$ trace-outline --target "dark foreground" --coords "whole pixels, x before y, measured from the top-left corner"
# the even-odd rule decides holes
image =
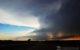
[[[31,42],[25,41],[0,41],[0,50],[80,50],[79,46],[80,48],[80,41],[29,41]]]

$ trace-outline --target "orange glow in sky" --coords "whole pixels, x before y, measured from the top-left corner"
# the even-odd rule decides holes
[[[80,40],[80,37],[74,37],[70,38],[62,39],[63,40]]]

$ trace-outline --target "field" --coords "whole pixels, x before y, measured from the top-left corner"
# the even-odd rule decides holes
[[[75,48],[74,49],[75,50],[79,50],[80,45],[80,41],[0,41],[0,50],[59,50],[57,49],[61,50],[60,49],[62,50],[63,46],[64,47],[71,50],[71,48]],[[73,50],[73,49],[72,49],[72,50]]]

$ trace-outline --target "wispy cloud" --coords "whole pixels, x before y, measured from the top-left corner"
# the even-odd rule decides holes
[[[0,23],[13,25],[22,26],[27,26],[34,27],[38,28],[39,26],[38,18],[30,14],[22,15],[21,16],[17,15],[12,15],[14,14],[3,9],[0,9]]]
[[[37,36],[37,34],[35,33],[30,33],[34,31],[35,30],[26,30],[24,31],[18,31],[6,33],[0,33],[0,40],[12,40],[17,38],[18,37],[26,36],[30,37],[33,36]]]

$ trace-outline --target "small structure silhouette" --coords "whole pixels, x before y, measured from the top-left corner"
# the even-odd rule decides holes
[[[31,41],[31,39],[28,39],[27,42],[30,43]]]
[[[31,41],[31,39],[28,39],[28,41]]]

